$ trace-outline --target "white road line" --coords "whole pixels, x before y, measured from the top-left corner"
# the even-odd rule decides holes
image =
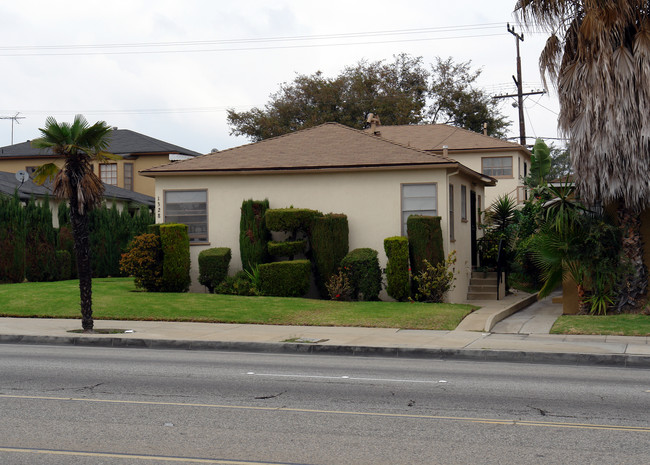
[[[446,383],[449,381],[443,380],[420,380],[398,379],[368,378],[348,376],[334,376],[312,375],[288,374],[260,373],[248,372],[245,375],[254,376],[288,378],[315,379],[343,380],[366,381],[388,382],[407,383],[414,383],[433,384]]]

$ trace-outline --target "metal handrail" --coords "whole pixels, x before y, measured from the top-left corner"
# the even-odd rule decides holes
[[[503,264],[505,260],[505,255],[503,245],[503,238],[499,240],[497,259],[496,274],[497,272],[497,300],[500,300],[499,292],[500,288]]]

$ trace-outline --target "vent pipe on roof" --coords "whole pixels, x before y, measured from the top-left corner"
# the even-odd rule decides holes
[[[448,147],[447,145],[443,145],[443,155],[444,157],[448,157]]]
[[[485,121],[483,124],[483,135],[487,136],[488,134],[487,128],[487,124]]]
[[[372,113],[369,113],[367,117],[367,124],[369,124],[370,130],[372,134],[377,136],[381,136],[381,133],[378,127],[381,126],[380,118],[376,115]]]

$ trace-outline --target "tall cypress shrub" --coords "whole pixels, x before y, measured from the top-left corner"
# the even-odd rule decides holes
[[[399,301],[405,300],[410,295],[409,272],[409,250],[407,238],[400,236],[386,238],[384,241],[384,249],[388,259],[386,269],[387,286],[386,291],[388,295]]]
[[[25,212],[17,195],[10,197],[0,195],[0,283],[12,283],[23,282],[25,275],[25,227],[24,229]]]
[[[269,207],[269,200],[257,201],[250,199],[242,202],[241,210],[240,229],[240,255],[243,269],[251,271],[255,266],[269,261],[269,257],[267,245],[272,235],[266,225],[265,218],[265,214]]]
[[[324,298],[328,296],[326,285],[334,274],[336,274],[342,260],[347,254],[349,250],[349,229],[347,216],[343,214],[335,214],[331,213],[320,217],[314,217],[312,221],[309,236],[311,247],[311,253],[316,272],[316,280],[320,294]]]
[[[417,275],[424,269],[423,260],[427,259],[433,267],[444,260],[443,239],[441,225],[441,217],[435,216],[411,215],[407,220],[407,230],[409,249],[409,257],[413,276]]]
[[[187,292],[191,283],[190,272],[190,260],[188,226],[184,224],[160,224],[160,238],[163,255],[163,291],[168,292]]]
[[[49,199],[47,196],[42,203],[38,203],[32,197],[25,207],[25,224],[26,232],[25,251],[25,275],[28,280],[32,282],[51,281],[57,279],[58,271],[55,252],[56,236],[56,232],[52,224],[52,215],[49,203]]]

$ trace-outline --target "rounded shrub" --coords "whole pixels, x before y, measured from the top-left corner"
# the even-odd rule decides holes
[[[263,264],[259,266],[259,280],[261,294],[270,296],[291,297],[299,297],[305,295],[309,290],[310,285],[311,263],[307,260],[295,260]]]
[[[388,260],[386,268],[387,286],[386,291],[390,296],[399,301],[406,300],[410,295],[409,268],[409,251],[407,238],[400,236],[386,238],[384,241],[384,249]]]
[[[215,288],[226,279],[231,259],[231,249],[226,247],[212,248],[200,252],[198,257],[199,273],[199,282],[203,285],[207,287],[210,293],[214,293]]]
[[[381,290],[381,272],[378,259],[378,252],[369,248],[359,248],[351,251],[344,257],[341,263],[342,268],[346,271],[349,277],[352,288],[352,294],[354,299],[367,301],[378,300],[379,294]]]
[[[129,276],[134,276],[135,287],[152,292],[158,292],[162,291],[163,281],[163,258],[160,240],[158,235],[148,233],[137,236],[133,239],[127,248],[120,261],[120,267],[122,272]]]

